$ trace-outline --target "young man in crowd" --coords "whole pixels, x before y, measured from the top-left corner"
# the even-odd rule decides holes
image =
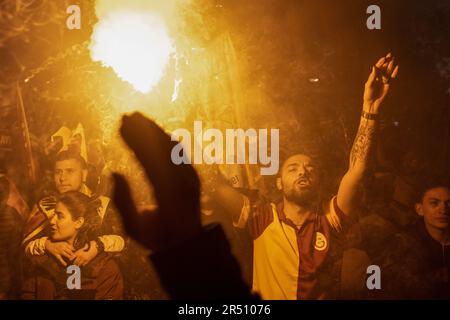
[[[282,202],[276,204],[258,200],[253,201],[239,193],[219,178],[212,196],[232,214],[234,225],[239,228],[246,228],[253,239],[253,291],[261,295],[262,299],[280,299],[284,300],[339,298],[340,262],[342,255],[342,236],[354,216],[361,198],[360,191],[364,178],[368,171],[377,133],[377,127],[381,106],[390,88],[390,81],[396,77],[398,70],[392,55],[389,54],[382,58],[373,66],[365,86],[360,124],[350,155],[348,170],[342,179],[335,196],[330,199],[324,199],[321,195],[322,191],[320,187],[321,180],[324,175],[311,155],[300,152],[290,153],[281,164],[276,186],[283,196]]]
[[[380,255],[382,278],[382,286],[380,294],[382,298],[397,299],[450,299],[450,187],[448,182],[441,178],[430,177],[424,182],[419,192],[414,209],[421,219],[405,231],[394,235],[390,240],[389,245]]]

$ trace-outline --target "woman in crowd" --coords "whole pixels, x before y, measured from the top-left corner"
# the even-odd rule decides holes
[[[54,242],[63,242],[67,244],[65,252],[61,254],[66,263],[66,267],[52,256],[46,254],[41,256],[34,256],[30,258],[34,268],[32,277],[25,280],[23,288],[23,299],[95,299],[99,300],[123,298],[123,278],[118,266],[111,255],[103,251],[102,242],[97,239],[101,233],[101,219],[97,211],[99,204],[87,196],[77,191],[70,191],[60,195],[57,200],[54,214],[50,220],[50,240]],[[97,253],[94,259],[85,265],[82,259],[77,259],[71,254],[82,248],[88,254],[93,251]],[[80,269],[79,277],[81,285],[78,289],[69,284],[76,284],[77,274],[67,269],[70,265],[79,265]]]

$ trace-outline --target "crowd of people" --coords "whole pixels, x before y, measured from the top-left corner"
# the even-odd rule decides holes
[[[246,192],[233,187],[213,164],[204,180],[190,164],[175,165],[169,158],[175,142],[155,123],[139,114],[122,117],[121,136],[140,162],[154,190],[157,208],[139,213],[125,177],[114,173],[114,192],[113,196],[90,190],[88,183],[90,173],[83,150],[77,142],[58,152],[53,160],[53,188],[34,204],[27,204],[6,174],[0,175],[0,298],[45,299],[124,299],[126,283],[119,259],[128,251],[129,237],[151,251],[150,259],[164,289],[171,299],[229,299],[233,298],[289,300],[307,299],[378,298],[384,299],[433,298],[450,299],[450,185],[444,179],[428,177],[416,191],[415,206],[410,208],[417,213],[418,221],[399,231],[394,229],[384,241],[382,250],[367,248],[367,259],[359,260],[348,255],[349,233],[364,222],[358,219],[364,203],[365,180],[371,175],[380,118],[383,103],[399,70],[394,57],[389,53],[375,63],[365,84],[360,123],[349,157],[347,170],[333,194],[327,194],[322,186],[327,174],[316,157],[305,149],[283,150],[276,182],[281,200],[275,203],[260,193]],[[217,224],[202,225],[201,193],[220,205],[227,214],[234,228],[245,230],[252,240],[251,286],[245,280],[241,271],[246,266],[239,263],[221,226]],[[381,288],[371,289],[366,286],[366,268],[374,263],[381,269]],[[81,290],[70,290],[67,286],[67,268],[70,264],[81,267]],[[378,238],[376,234],[365,234],[369,240]],[[352,267],[364,271],[360,278]]]

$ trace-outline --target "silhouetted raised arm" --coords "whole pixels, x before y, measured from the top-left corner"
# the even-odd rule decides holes
[[[157,211],[139,213],[134,205],[128,184],[123,176],[114,174],[115,183],[114,200],[118,209],[122,216],[125,229],[131,237],[154,252],[151,258],[160,276],[162,285],[173,299],[205,299],[252,298],[249,290],[242,279],[238,263],[231,253],[230,247],[220,226],[212,225],[205,228],[201,227],[199,198],[200,192],[200,183],[197,175],[192,166],[187,164],[175,165],[170,158],[171,150],[175,144],[165,132],[152,121],[136,113],[130,116],[124,116],[120,131],[124,140],[134,153],[144,169],[149,180],[153,186],[158,205]]]

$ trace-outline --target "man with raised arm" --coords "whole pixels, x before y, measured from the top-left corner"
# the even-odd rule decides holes
[[[261,295],[262,299],[325,299],[338,297],[340,273],[340,264],[336,263],[342,256],[342,237],[348,225],[353,219],[361,197],[359,192],[372,155],[377,134],[377,126],[381,105],[390,88],[390,80],[396,77],[398,70],[392,54],[381,57],[372,68],[365,86],[360,124],[349,158],[349,166],[339,185],[336,195],[327,200],[321,196],[320,181],[324,174],[312,156],[301,152],[294,152],[281,159],[280,171],[276,181],[277,189],[282,192],[283,197],[281,202],[277,204],[259,200],[251,200],[228,185],[224,179],[217,178],[211,195],[232,214],[234,225],[239,228],[246,228],[252,237],[254,246],[253,259],[253,291]]]

